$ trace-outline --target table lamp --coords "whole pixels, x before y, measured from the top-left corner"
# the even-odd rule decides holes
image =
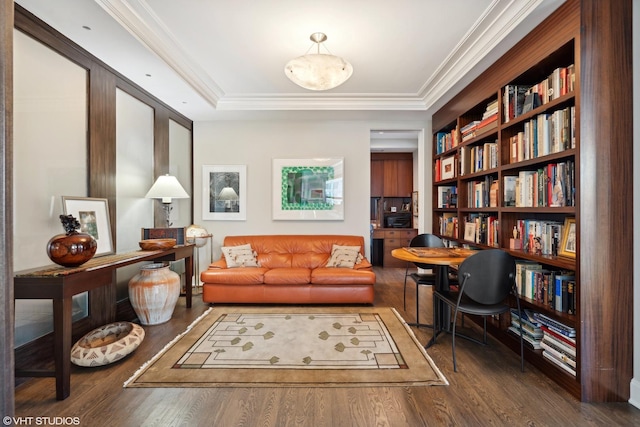
[[[168,174],[159,176],[144,198],[161,199],[163,208],[165,212],[166,222],[167,229],[171,226],[170,217],[170,213],[172,209],[171,205],[172,199],[190,198],[190,197],[181,185],[175,176],[174,177]]]

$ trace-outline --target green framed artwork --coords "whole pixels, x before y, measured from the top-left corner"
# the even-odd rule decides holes
[[[326,159],[273,159],[273,220],[344,220],[343,175],[343,158],[328,158]]]

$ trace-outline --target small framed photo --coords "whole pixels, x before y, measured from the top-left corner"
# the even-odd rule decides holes
[[[97,243],[97,248],[95,256],[113,254],[114,250],[109,217],[108,200],[101,198],[71,197],[67,196],[62,196],[63,211],[65,215],[71,215],[77,219],[80,223],[80,231],[92,235],[95,239]]]
[[[418,206],[418,202],[419,200],[418,195],[418,191],[413,191],[412,194],[412,200],[411,204],[412,208],[412,214],[417,217],[419,213]]]
[[[574,259],[576,258],[576,249],[577,245],[576,236],[576,222],[575,218],[566,218],[564,224],[563,229],[563,233],[559,250],[558,255],[562,257],[566,257]]]
[[[464,240],[468,241],[475,242],[476,238],[476,223],[474,222],[466,222],[465,225],[464,236]]]
[[[455,178],[455,156],[451,156],[442,159],[441,166],[441,180],[451,179]]]

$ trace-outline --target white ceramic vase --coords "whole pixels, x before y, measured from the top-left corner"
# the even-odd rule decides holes
[[[152,263],[141,267],[140,272],[133,277],[129,282],[129,298],[133,308],[136,313],[141,324],[146,325],[155,325],[167,322],[171,317],[180,293],[180,276],[176,273],[170,270],[168,265],[161,263]]]

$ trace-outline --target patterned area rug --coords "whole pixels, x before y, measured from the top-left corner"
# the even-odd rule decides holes
[[[319,386],[323,387],[448,385],[447,381],[399,314],[393,308],[353,307],[233,307],[213,307],[124,383],[124,387],[274,387]]]

